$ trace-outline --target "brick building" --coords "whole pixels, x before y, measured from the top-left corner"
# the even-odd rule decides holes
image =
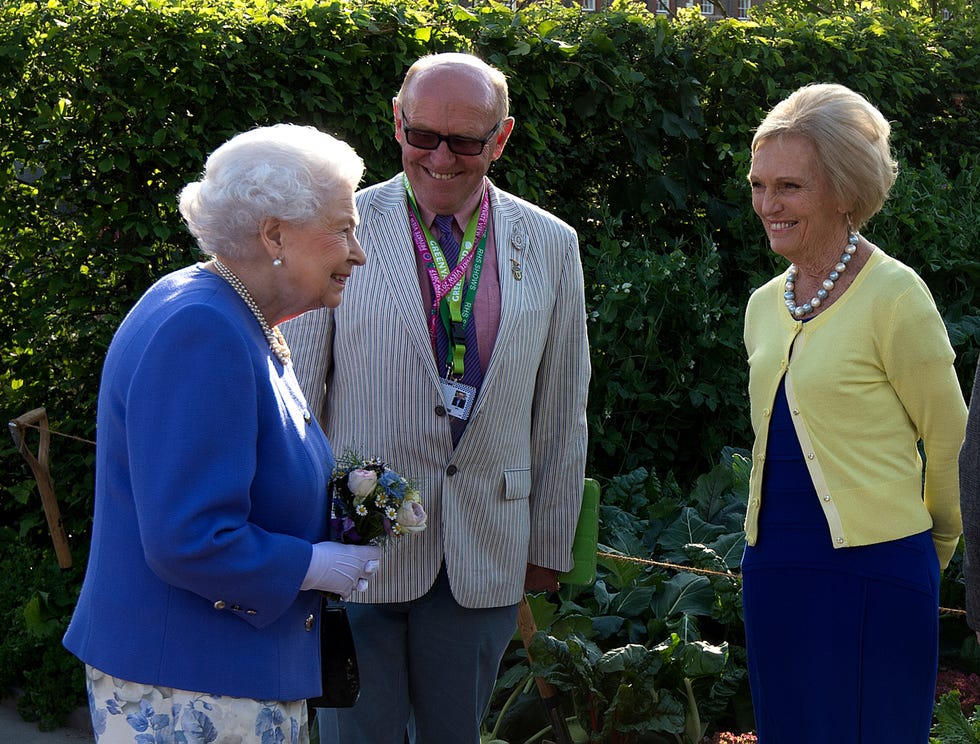
[[[711,18],[747,18],[750,7],[755,4],[759,4],[760,0],[646,0],[646,5],[651,12],[673,15],[681,8],[688,7],[700,7],[702,14]],[[571,0],[576,4],[581,4],[584,11],[593,12],[602,9],[606,3],[602,0]]]

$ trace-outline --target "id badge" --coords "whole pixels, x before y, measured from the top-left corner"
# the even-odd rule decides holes
[[[443,379],[441,381],[445,404],[450,416],[463,420],[468,420],[476,394],[476,388],[459,381]]]

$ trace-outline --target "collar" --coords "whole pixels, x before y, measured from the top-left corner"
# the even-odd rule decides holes
[[[473,215],[478,209],[483,194],[483,190],[477,190],[463,205],[460,210],[454,213],[456,224],[461,231],[465,229]],[[431,227],[434,223],[436,213],[420,203],[416,202],[422,219],[427,227]],[[485,188],[489,189],[489,179],[484,179]]]

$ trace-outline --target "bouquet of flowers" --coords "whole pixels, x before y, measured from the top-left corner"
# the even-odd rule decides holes
[[[348,450],[333,469],[330,485],[332,500],[330,520],[331,534],[338,541],[349,544],[383,546],[389,539],[420,532],[426,528],[426,515],[417,488],[408,480],[394,471],[378,458],[364,459]]]

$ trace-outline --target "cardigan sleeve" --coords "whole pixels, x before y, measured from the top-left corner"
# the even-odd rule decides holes
[[[953,364],[955,357],[942,319],[924,282],[917,278],[894,304],[890,330],[882,341],[885,371],[920,437],[925,455],[924,501],[933,521],[932,534],[941,566],[947,566],[957,545],[962,529],[956,461],[962,441],[966,420],[966,409]]]
[[[966,584],[966,605],[968,625],[975,630],[980,629],[980,365],[978,365],[974,382],[965,437],[959,456],[960,497],[962,512],[965,549],[963,566]]]

